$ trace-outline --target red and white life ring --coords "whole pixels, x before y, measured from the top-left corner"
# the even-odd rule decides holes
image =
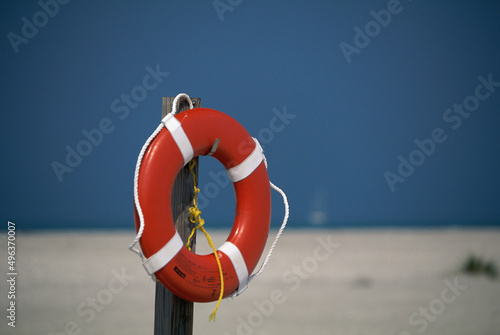
[[[224,278],[224,298],[245,288],[249,276],[257,265],[265,246],[270,227],[271,205],[270,185],[261,147],[237,121],[222,112],[205,108],[194,108],[176,115],[168,114],[162,121],[164,126],[148,147],[143,157],[136,187],[144,223],[144,230],[140,239],[141,248],[145,257],[144,266],[150,275],[154,274],[161,283],[176,295],[186,300],[196,302],[210,302],[218,299],[221,287],[219,270],[214,254],[199,255],[187,250],[174,226],[171,204],[172,189],[178,172],[194,157],[209,154],[215,141],[219,140],[217,150],[211,155],[224,165],[233,183],[236,199],[236,207],[234,223],[226,242],[218,250]],[[135,212],[136,229],[139,230],[140,220],[136,205]]]

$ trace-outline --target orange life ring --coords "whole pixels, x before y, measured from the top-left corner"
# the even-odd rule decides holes
[[[188,250],[183,244],[174,226],[171,204],[172,189],[177,175],[184,165],[194,157],[210,154],[224,165],[233,183],[236,199],[236,207],[234,223],[226,242],[217,251],[221,263],[224,279],[224,298],[245,288],[249,276],[255,268],[264,249],[269,232],[271,212],[271,200],[269,179],[260,146],[240,124],[230,116],[216,110],[204,108],[196,108],[174,115],[170,114],[162,120],[164,126],[148,147],[143,157],[136,187],[144,222],[144,230],[140,239],[141,248],[146,260],[143,265],[150,274],[154,274],[161,283],[176,295],[186,300],[196,302],[210,302],[218,299],[221,287],[219,270],[214,254],[200,255]],[[139,231],[140,219],[135,206],[135,226]],[[212,153],[212,147],[218,138],[218,148]]]

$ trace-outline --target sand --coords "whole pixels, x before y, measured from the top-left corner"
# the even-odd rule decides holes
[[[215,322],[208,322],[208,317],[216,303],[195,304],[194,334],[393,334],[399,335],[418,334],[500,334],[500,278],[492,279],[485,275],[468,275],[458,271],[470,253],[500,263],[500,230],[354,230],[289,230],[285,232],[267,268],[240,297],[222,301]],[[9,285],[5,279],[0,282],[2,317],[0,334],[153,334],[155,284],[147,276],[136,255],[126,250],[134,234],[129,232],[18,233],[16,237],[16,328],[8,326],[7,314]],[[7,277],[7,240],[5,232],[0,239],[3,278]],[[227,231],[213,232],[216,245],[220,245],[226,237]],[[204,251],[204,240],[198,239],[198,251]]]

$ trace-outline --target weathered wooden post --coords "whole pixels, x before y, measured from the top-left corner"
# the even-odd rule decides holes
[[[168,291],[159,281],[156,284],[155,307],[154,335],[189,335],[193,333],[193,324],[194,304],[178,297]],[[193,178],[187,165],[179,173],[176,179],[172,193],[172,201],[171,205],[176,228],[185,245],[194,225],[189,219],[189,208],[192,202],[194,195],[193,186]],[[163,97],[162,104],[162,118],[171,112],[174,97]],[[187,100],[181,100],[177,110],[181,112],[190,108]],[[201,102],[201,98],[191,98],[194,108],[200,107]],[[194,235],[191,243],[192,251],[195,251],[196,239]],[[195,171],[198,176],[198,158],[195,158],[196,162]]]

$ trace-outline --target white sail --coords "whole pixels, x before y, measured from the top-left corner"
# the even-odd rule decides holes
[[[314,195],[311,199],[309,214],[307,219],[310,224],[319,225],[325,224],[328,219],[327,207],[328,201],[327,196],[328,198],[328,191],[326,187],[316,187]]]

